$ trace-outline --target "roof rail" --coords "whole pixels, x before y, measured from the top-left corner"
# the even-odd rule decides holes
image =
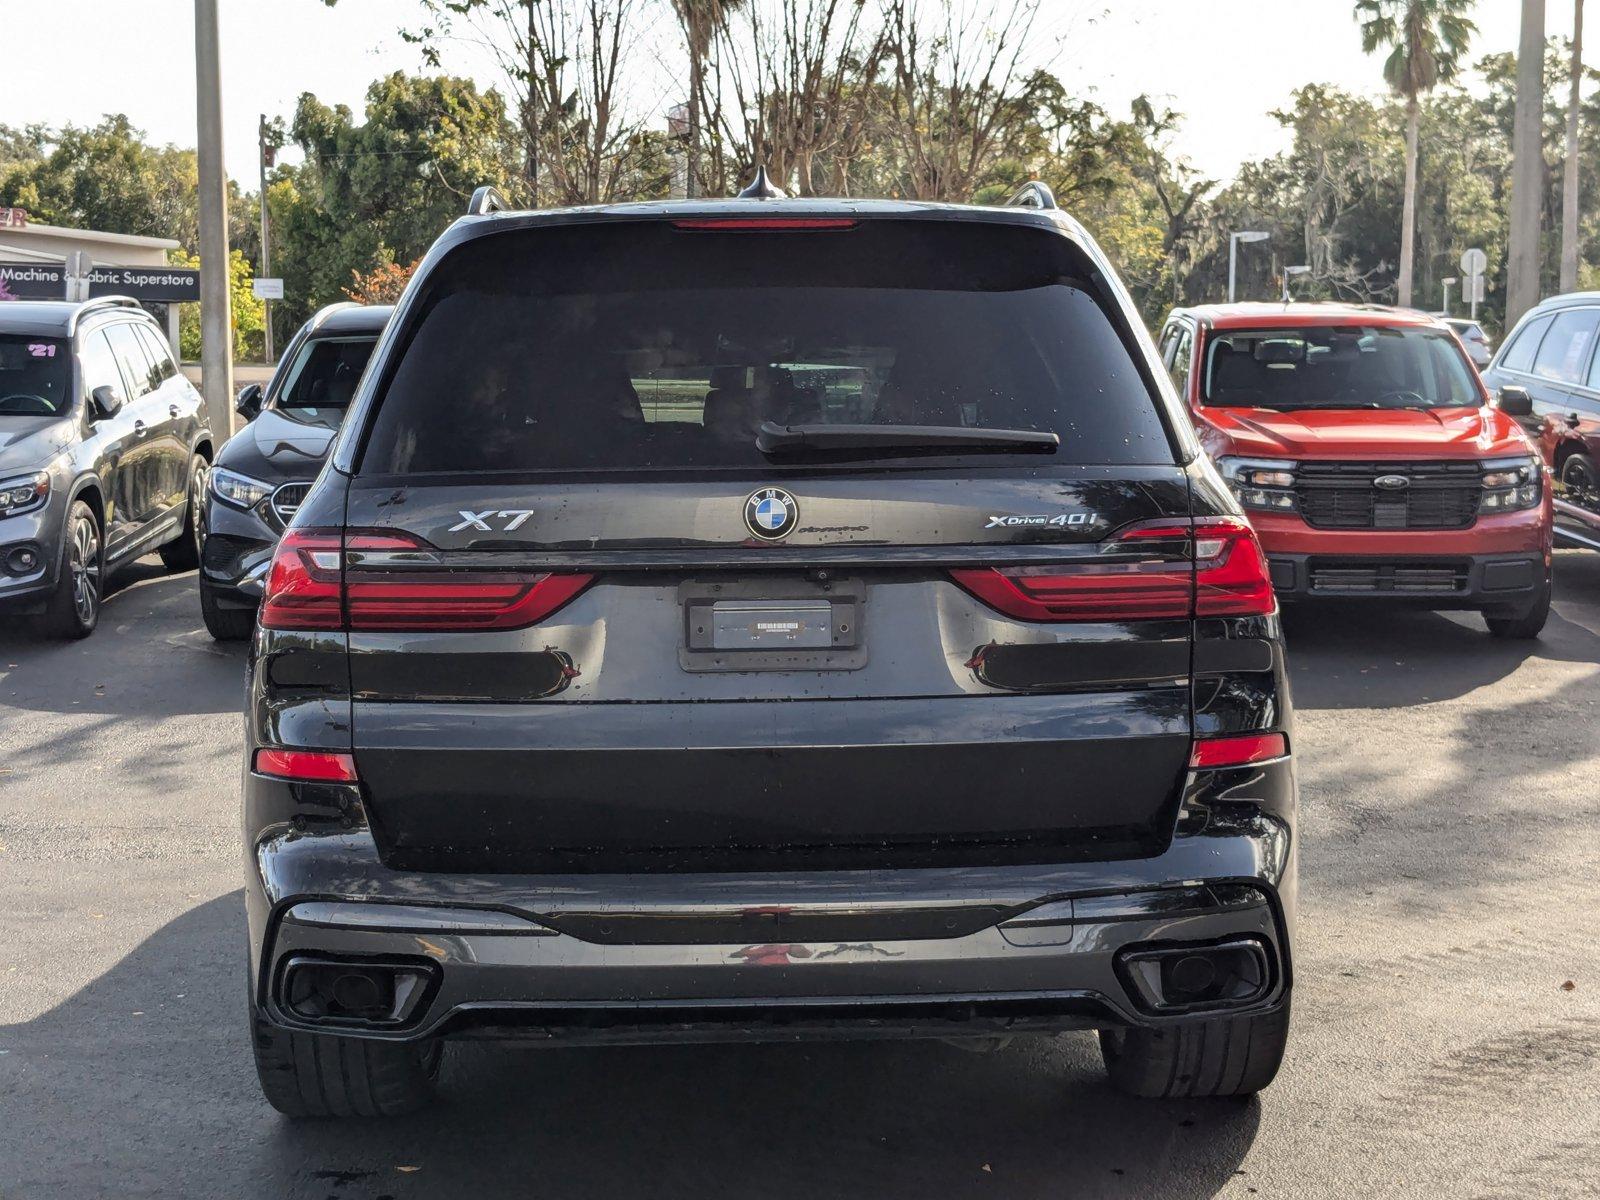
[[[80,304],[69,321],[69,335],[74,332],[82,319],[102,309],[130,309],[141,310],[141,305],[131,297],[114,295],[93,298]]]
[[[1043,210],[1056,210],[1058,207],[1052,191],[1048,185],[1039,180],[1031,180],[1026,183],[1006,202],[1006,206],[1033,208]]]
[[[485,215],[497,211],[506,211],[510,207],[500,192],[493,185],[484,185],[477,188],[472,195],[467,208],[467,216]]]

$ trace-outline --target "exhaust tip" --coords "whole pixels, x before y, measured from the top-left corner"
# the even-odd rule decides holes
[[[437,972],[430,964],[381,962],[343,962],[297,957],[290,959],[281,969],[278,996],[283,1010],[305,1023],[345,1027],[393,1028],[406,1025],[418,1016]]]
[[[1117,960],[1118,971],[1141,1009],[1164,1014],[1239,1008],[1253,1004],[1267,995],[1273,984],[1272,961],[1267,947],[1254,937],[1206,945],[1143,946],[1122,951]]]

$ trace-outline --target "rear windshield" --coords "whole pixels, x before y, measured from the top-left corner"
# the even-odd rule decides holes
[[[63,340],[37,336],[0,334],[0,418],[11,416],[46,416],[64,413],[70,405],[71,356],[68,344]]]
[[[1314,327],[1218,331],[1209,337],[1201,395],[1209,405],[1285,409],[1326,408],[1424,408],[1480,405],[1483,401],[1468,363],[1454,338],[1440,330],[1359,326]]]
[[[436,269],[383,395],[360,464],[365,474],[774,468],[754,443],[760,425],[922,425],[1053,431],[1062,439],[1055,455],[1011,459],[1021,469],[1048,463],[1172,463],[1173,450],[1131,354],[1082,276],[1089,268],[1072,242],[1048,231],[970,223],[879,221],[839,232],[691,231],[660,222],[515,231],[467,243]],[[879,451],[864,466],[892,464]],[[1006,458],[984,456],[984,465],[1007,466]]]

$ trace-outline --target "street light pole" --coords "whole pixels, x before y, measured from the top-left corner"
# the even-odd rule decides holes
[[[260,252],[259,277],[267,278],[271,277],[269,229],[269,215],[267,199],[267,171],[273,152],[268,143],[268,128],[266,115],[261,113],[258,126],[258,137],[260,184]],[[275,359],[271,318],[271,300],[263,297],[264,355],[267,365],[271,366]]]
[[[1230,234],[1229,244],[1229,269],[1228,302],[1233,304],[1236,294],[1237,247],[1240,242],[1252,243],[1269,239],[1270,233],[1263,231],[1241,231]]]
[[[199,250],[201,265],[202,388],[212,435],[222,442],[233,433],[232,321],[230,312],[226,180],[223,153],[218,0],[195,0],[195,35],[197,90],[197,136],[199,193]]]

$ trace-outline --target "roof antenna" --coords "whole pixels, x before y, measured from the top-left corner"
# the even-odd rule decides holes
[[[772,183],[763,165],[758,165],[755,177],[750,184],[738,193],[738,199],[778,199],[787,198],[787,193]]]

